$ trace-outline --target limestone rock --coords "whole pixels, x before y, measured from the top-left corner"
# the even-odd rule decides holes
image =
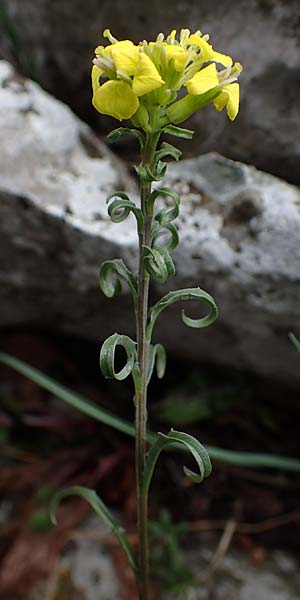
[[[189,0],[142,3],[138,0],[114,0],[113,4],[96,0],[22,0],[1,0],[14,34],[13,40],[4,27],[1,44],[18,62],[23,70],[38,79],[48,91],[68,102],[77,113],[100,124],[104,130],[112,124],[107,118],[98,116],[91,106],[90,67],[93,50],[100,42],[103,29],[109,26],[117,37],[135,39],[154,39],[159,31],[169,32],[173,28],[187,27],[211,34],[211,41],[216,48],[231,55],[245,66],[241,78],[241,108],[239,117],[232,125],[224,114],[220,115],[211,107],[201,111],[190,123],[196,130],[192,151],[194,155],[216,150],[236,160],[241,160],[296,183],[300,182],[299,162],[300,158],[299,132],[300,114],[299,96],[300,90],[299,49],[299,0],[222,0]],[[189,153],[192,147],[190,143],[182,145]]]
[[[134,335],[130,296],[126,288],[120,298],[105,299],[98,288],[98,268],[105,259],[122,257],[131,269],[136,270],[136,232],[133,218],[119,224],[112,224],[106,213],[105,195],[113,189],[126,189],[136,198],[135,186],[120,163],[65,106],[45,93],[35,83],[18,79],[7,62],[0,62],[0,131],[3,142],[0,151],[0,280],[1,326],[33,326],[80,336],[99,342],[115,331]],[[162,288],[152,286],[152,300],[169,290],[200,285],[214,296],[220,311],[219,321],[209,329],[198,331],[185,327],[180,320],[179,306],[173,305],[158,319],[155,337],[165,344],[168,352],[180,358],[189,358],[198,363],[204,360],[246,369],[293,384],[300,381],[299,357],[288,338],[288,331],[300,332],[300,210],[298,189],[256,169],[212,154],[170,165],[166,181],[180,191],[182,209],[178,223],[182,241],[174,254],[178,275]],[[187,306],[187,313],[197,316],[201,307]]]

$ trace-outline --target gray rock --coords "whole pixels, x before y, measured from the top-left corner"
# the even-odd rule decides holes
[[[1,45],[17,59],[23,70],[32,74],[54,95],[67,100],[80,115],[96,121],[97,117],[90,100],[90,67],[93,48],[100,43],[103,28],[110,27],[118,38],[153,39],[159,31],[167,32],[174,28],[190,27],[210,34],[215,47],[230,54],[245,65],[241,80],[242,101],[240,115],[234,124],[229,123],[226,116],[217,114],[212,107],[200,112],[190,123],[196,130],[192,154],[208,152],[216,149],[231,158],[247,162],[296,183],[300,181],[299,165],[300,153],[299,135],[300,107],[298,100],[300,88],[299,53],[299,0],[222,0],[189,0],[142,3],[137,0],[114,0],[113,4],[96,0],[51,0],[1,0],[10,18],[14,34],[14,42],[4,27]],[[109,122],[105,117],[98,118],[104,130]],[[189,142],[183,146],[189,153],[192,147]]]
[[[105,195],[113,189],[128,189],[136,197],[135,187],[122,167],[70,110],[29,81],[18,80],[7,62],[0,64],[0,136],[5,142],[0,149],[0,276],[1,326],[30,325],[100,341],[115,331],[134,335],[131,302],[126,288],[121,298],[106,300],[98,288],[98,269],[103,260],[121,257],[135,271],[137,238],[133,218],[117,225],[112,223],[106,213]],[[198,362],[204,360],[245,369],[295,385],[300,381],[299,357],[288,338],[288,331],[300,331],[300,217],[298,189],[252,167],[230,161],[214,153],[169,166],[167,181],[181,192],[182,211],[178,222],[182,242],[174,254],[178,275],[162,288],[152,286],[153,300],[170,289],[200,285],[214,296],[220,310],[219,321],[208,330],[196,331],[186,327],[180,321],[179,308],[173,304],[158,321],[155,335],[173,356]]]
[[[212,578],[209,577],[209,568],[219,540],[216,536],[209,534],[193,540],[193,545],[182,549],[182,555],[188,569],[195,577],[195,586],[185,590],[184,599],[189,600],[252,600],[299,600],[300,578],[298,559],[286,551],[272,550],[262,564],[256,565],[247,554],[232,546],[219,564]],[[38,586],[28,600],[44,600],[45,596],[51,600],[61,596],[70,600],[119,600],[121,596],[117,573],[109,551],[109,545],[105,546],[101,541],[109,532],[99,519],[92,516],[79,530],[72,543],[67,546],[63,557],[58,560],[56,570],[49,581]],[[175,600],[176,596],[165,593],[161,595],[164,600]],[[288,572],[285,565],[289,565]]]
[[[71,300],[76,287],[79,293],[78,319],[90,313],[86,303],[88,289],[93,288],[94,308],[98,312],[99,293],[97,288],[98,268],[103,258],[119,252],[120,245],[126,246],[128,234],[125,226],[116,232],[107,215],[105,199],[109,192],[116,189],[135,189],[123,166],[113,155],[67,107],[47,94],[36,83],[19,78],[7,62],[0,60],[0,123],[1,139],[5,141],[0,149],[0,209],[1,213],[0,270],[2,308],[1,325],[39,323],[44,312],[44,326],[54,326],[76,332],[77,327],[68,327],[67,305],[72,314],[77,303]],[[104,234],[105,242],[98,237],[101,230]],[[88,330],[91,335],[92,325]]]
[[[174,253],[177,270],[177,283],[180,288],[197,282],[214,296],[220,311],[219,322],[209,331],[194,338],[194,352],[198,351],[197,343],[205,344],[205,351],[200,353],[211,360],[213,356],[212,346],[219,349],[213,358],[221,362],[251,369],[256,372],[291,382],[299,381],[299,357],[294,351],[287,336],[290,330],[299,330],[300,324],[300,194],[297,188],[248,166],[231,161],[215,154],[210,154],[198,158],[182,161],[169,167],[167,183],[181,191],[182,211],[179,226],[181,233],[181,246]],[[190,354],[191,335],[182,333],[180,340],[182,350]]]
[[[246,555],[234,547],[229,550],[216,570],[211,582],[207,576],[209,565],[214,553],[214,548],[212,536],[208,536],[200,541],[187,551],[185,557],[187,565],[194,573],[199,583],[198,588],[190,591],[186,600],[209,600],[213,598],[217,600],[253,600],[253,598],[260,600],[298,600],[300,585],[299,565],[293,556],[285,552],[280,552],[281,561],[291,564],[292,568],[288,576],[277,560],[278,551],[271,551],[266,559],[261,565],[257,565]]]
[[[61,597],[67,600],[109,600],[121,598],[118,577],[108,545],[103,544],[103,538],[109,538],[111,533],[108,527],[97,517],[91,516],[74,537],[65,548],[64,555],[59,558],[54,572],[48,581],[39,584],[28,600],[54,600]]]

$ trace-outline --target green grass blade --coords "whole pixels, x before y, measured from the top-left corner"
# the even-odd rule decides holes
[[[83,413],[132,437],[135,437],[135,427],[125,420],[115,416],[111,413],[88,400],[84,397],[72,391],[23,361],[5,353],[0,353],[0,361],[36,383],[48,391],[52,393],[70,405]],[[246,467],[265,467],[293,471],[300,471],[300,460],[295,458],[262,453],[242,452],[234,451],[216,447],[206,446],[207,451],[212,459],[227,463],[233,464]],[[157,439],[157,435],[152,432],[148,432],[148,439],[149,443],[155,443]],[[179,446],[175,449],[182,450]]]
[[[120,525],[116,519],[95,491],[81,486],[73,486],[73,487],[62,489],[55,495],[52,501],[50,511],[50,516],[51,520],[54,525],[57,523],[56,516],[56,511],[58,506],[63,499],[69,496],[75,495],[79,496],[88,502],[88,503],[100,518],[101,517],[106,524],[116,536],[118,538],[121,545],[127,556],[131,566],[138,579],[138,566],[132,549],[130,545],[124,529]]]
[[[124,433],[134,437],[135,433],[134,426],[122,419],[114,415],[105,409],[93,403],[82,396],[62,385],[57,382],[37,369],[29,365],[23,361],[5,353],[0,353],[0,362],[1,362],[11,367],[21,374],[30,379],[48,391],[61,399],[74,408],[91,417]]]

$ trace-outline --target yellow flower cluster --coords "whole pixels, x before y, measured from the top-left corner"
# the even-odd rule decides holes
[[[169,123],[180,123],[197,110],[211,102],[219,112],[225,108],[230,119],[234,120],[239,110],[239,85],[236,81],[242,69],[240,63],[234,63],[230,56],[215,51],[208,41],[209,35],[202,35],[200,31],[191,34],[188,29],[181,29],[178,40],[174,29],[165,40],[164,34],[159,34],[155,42],[141,42],[138,46],[129,40],[117,41],[111,34],[109,30],[105,30],[103,36],[109,39],[110,45],[96,47],[92,70],[93,104],[100,113],[112,116],[119,120],[132,119],[133,125],[142,127],[146,131],[155,131]],[[178,93],[184,86],[187,92],[184,98],[177,100]],[[222,67],[219,71],[217,65]]]

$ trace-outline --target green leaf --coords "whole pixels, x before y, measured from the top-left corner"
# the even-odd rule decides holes
[[[115,333],[105,340],[102,346],[100,354],[100,368],[105,378],[110,379],[122,380],[128,377],[135,367],[137,362],[136,343],[130,338],[128,336]],[[115,353],[117,346],[123,347],[127,356],[127,361],[123,368],[118,372],[116,372],[114,367],[115,359]]]
[[[143,229],[144,219],[142,211],[130,200],[126,193],[117,191],[119,192],[113,192],[109,194],[106,200],[107,203],[111,202],[108,211],[109,216],[114,223],[119,223],[125,220],[129,215],[131,211],[134,214],[136,218],[138,229],[139,232]],[[116,199],[111,203],[112,197]]]
[[[175,266],[173,261],[168,251],[163,248],[159,249],[144,247],[143,261],[145,269],[149,273],[153,280],[157,281],[159,283],[164,283],[167,279],[175,274]]]
[[[139,177],[143,182],[148,183],[155,181],[160,181],[165,174],[167,169],[167,164],[159,160],[152,168],[148,165],[140,165],[134,167]]]
[[[135,435],[135,427],[130,423],[114,415],[110,412],[87,399],[83,396],[69,389],[44,373],[21,360],[5,353],[0,353],[0,362],[12,368],[46,390],[77,410],[84,414],[121,432],[134,437]]]
[[[159,432],[157,440],[150,450],[147,457],[143,483],[143,491],[146,497],[147,496],[156,463],[162,450],[169,446],[173,446],[174,443],[182,445],[191,453],[197,464],[200,473],[196,473],[185,466],[184,471],[188,478],[195,483],[200,483],[204,478],[209,476],[212,470],[210,458],[207,451],[197,439],[190,435],[182,432],[178,432],[171,429],[167,435],[160,433]]]
[[[59,383],[55,380],[34,367],[30,366],[25,362],[6,353],[0,353],[0,363],[4,364],[12,368],[19,373],[33,381],[80,412],[94,419],[134,438],[135,436],[135,427],[130,423],[116,416],[82,396]],[[300,472],[300,460],[296,458],[262,453],[244,452],[240,452],[212,446],[206,446],[211,458],[222,462],[245,467],[263,467]],[[147,437],[148,442],[154,444],[158,435],[148,430]],[[183,450],[179,446],[174,446],[174,450]]]
[[[80,486],[73,486],[59,491],[52,500],[50,510],[51,520],[54,525],[57,524],[56,515],[57,508],[61,501],[68,496],[76,495],[86,500],[96,513],[101,517],[118,539],[129,560],[131,566],[137,578],[138,578],[138,569],[136,559],[128,540],[124,529],[120,526],[118,522],[113,516],[109,510],[94,490]]]
[[[178,246],[179,240],[178,230],[176,226],[171,223],[161,224],[157,219],[158,222],[153,224],[151,232],[151,237],[152,247],[158,249],[170,251],[174,250]],[[166,231],[168,235],[166,237]]]
[[[136,129],[120,127],[114,130],[107,135],[108,140],[112,142],[114,142],[118,140],[121,136],[126,135],[132,135],[136,137],[138,139],[141,149],[143,149],[145,142],[145,137],[141,131]]]
[[[171,199],[173,204],[172,208],[163,208],[158,212],[155,219],[164,224],[169,223],[179,216],[179,212],[180,198],[177,192],[171,189],[166,187],[161,187],[163,188],[158,188],[152,191],[147,200],[147,206],[149,214],[153,214],[154,206],[156,199],[161,196]]]
[[[161,149],[155,152],[155,163],[157,164],[162,158],[169,157],[169,156],[175,160],[176,160],[177,162],[182,154],[182,152],[174,146],[168,143],[164,142],[161,145]]]
[[[212,297],[206,292],[200,288],[188,288],[182,290],[172,291],[168,293],[151,308],[148,314],[147,336],[150,341],[155,322],[160,312],[173,303],[177,301],[190,300],[204,301],[208,305],[210,310],[209,314],[199,319],[191,319],[185,315],[184,311],[182,311],[182,319],[185,324],[191,327],[198,328],[203,328],[208,326],[216,320],[218,313],[217,307]]]
[[[155,364],[156,362],[156,370],[157,376],[160,380],[164,376],[166,367],[166,352],[164,348],[160,343],[155,345],[149,344],[148,355],[148,365],[147,380],[147,384],[150,382],[153,372]]]
[[[171,124],[169,125],[168,125],[163,128],[163,132],[169,135],[173,135],[173,136],[181,138],[190,139],[194,136],[194,131],[187,129],[181,128]]]
[[[99,277],[100,288],[105,295],[110,298],[119,294],[122,292],[122,286],[121,279],[123,279],[128,285],[132,294],[135,303],[137,296],[137,282],[133,274],[126,266],[122,259],[114,259],[112,260],[108,260],[103,263],[100,268]]]
[[[290,332],[289,335],[290,340],[291,340],[295,347],[298,352],[300,352],[300,342],[296,336],[295,337],[294,333]]]

